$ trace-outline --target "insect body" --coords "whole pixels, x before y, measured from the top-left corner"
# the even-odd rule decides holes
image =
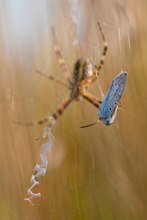
[[[98,114],[99,118],[105,125],[109,125],[112,124],[116,116],[119,102],[125,87],[128,73],[124,71],[121,71],[121,73],[113,79],[106,95],[99,109]]]

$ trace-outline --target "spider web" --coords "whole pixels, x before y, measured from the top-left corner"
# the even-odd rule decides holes
[[[86,219],[108,218],[115,215],[118,220],[122,216],[134,219],[146,219],[146,213],[144,209],[146,205],[146,117],[147,113],[146,90],[146,47],[141,35],[137,36],[139,30],[143,31],[144,20],[142,8],[140,15],[134,8],[136,3],[130,6],[120,1],[111,1],[107,3],[103,1],[91,1],[92,3],[99,2],[104,7],[97,7],[95,12],[88,7],[89,13],[85,12],[86,1],[76,1],[69,1],[69,8],[62,2],[56,1],[50,5],[44,2],[44,7],[35,2],[31,4],[25,1],[26,7],[15,7],[18,1],[13,1],[13,6],[16,10],[12,12],[10,5],[1,3],[1,11],[3,31],[0,32],[1,41],[6,47],[1,44],[1,60],[0,101],[1,105],[0,112],[1,121],[0,130],[1,143],[0,168],[0,196],[1,200],[0,207],[0,219]],[[27,88],[32,87],[22,80],[27,78],[32,82],[31,74],[37,66],[34,60],[30,58],[33,47],[29,48],[30,45],[35,44],[35,40],[30,37],[36,33],[34,27],[40,25],[39,32],[41,37],[46,32],[46,39],[50,41],[48,32],[50,27],[50,12],[53,16],[53,10],[58,12],[54,15],[64,18],[59,20],[57,28],[62,27],[62,34],[67,26],[67,10],[75,30],[73,40],[69,39],[71,43],[69,48],[71,54],[72,48],[82,44],[82,55],[89,57],[93,65],[97,63],[101,55],[102,42],[97,30],[92,29],[93,36],[89,35],[84,42],[85,35],[91,32],[90,25],[97,23],[98,17],[93,18],[92,14],[97,14],[104,28],[104,32],[108,41],[108,55],[106,59],[105,66],[100,77],[100,83],[105,94],[112,79],[120,70],[130,63],[128,67],[129,78],[122,102],[122,110],[118,112],[117,118],[112,126],[108,127],[99,124],[95,127],[81,131],[79,126],[97,119],[97,110],[84,102],[72,104],[72,108],[64,113],[63,118],[59,122],[59,131],[52,134],[52,130],[44,129],[46,139],[41,146],[40,151],[35,149],[33,129],[13,126],[11,121],[15,118],[13,112],[17,112],[17,120],[26,114],[24,106],[27,105],[31,115],[32,109],[19,93],[23,90],[23,95],[28,96]],[[64,148],[68,148],[68,155],[52,175],[55,181],[48,180],[50,165],[47,174],[46,172],[48,163],[47,156],[53,149],[54,141],[53,136],[58,137],[64,141]],[[41,183],[45,189],[43,193],[43,202],[39,208],[28,206],[27,202],[23,202],[28,184],[28,172],[32,173],[35,150],[40,157],[41,163],[36,164],[35,171],[32,176],[30,188],[26,199],[34,205],[33,199],[37,198],[40,205],[40,190],[36,193],[41,175],[45,175],[46,184]],[[55,109],[62,98],[62,91],[55,86],[56,95],[52,93]],[[142,23],[131,15],[135,12],[138,18],[142,14]],[[97,84],[93,94],[100,95]],[[127,14],[132,18],[132,23],[128,23]],[[43,41],[37,40],[36,45],[42,45]],[[23,18],[23,23],[17,14],[17,10]],[[41,66],[45,57],[40,56]],[[52,159],[53,163],[57,155],[53,155]],[[40,55],[35,49],[34,54]],[[52,17],[51,23],[56,23]],[[56,10],[51,7],[56,5]],[[132,46],[134,41],[135,51]],[[21,105],[21,117],[19,113]],[[89,26],[88,20],[92,21]],[[114,11],[114,4],[117,5]],[[36,83],[40,83],[37,78]],[[26,86],[21,87],[22,83]],[[25,15],[27,19],[25,24]],[[63,19],[64,25],[61,25]],[[28,42],[29,38],[33,39]]]
[[[48,165],[48,161],[46,157],[46,153],[47,155],[53,146],[53,136],[50,127],[45,127],[43,131],[42,138],[47,140],[41,145],[40,154],[40,158],[42,163],[40,164],[36,163],[35,167],[34,168],[35,174],[32,175],[31,180],[31,185],[29,189],[27,191],[27,196],[24,200],[29,202],[33,205],[38,205],[40,204],[35,204],[31,201],[36,198],[40,198],[41,197],[41,193],[40,192],[36,193],[33,192],[34,188],[38,185],[39,185],[39,179],[41,176],[45,176],[47,169]]]

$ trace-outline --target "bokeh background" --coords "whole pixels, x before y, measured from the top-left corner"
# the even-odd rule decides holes
[[[46,0],[42,1],[36,0],[0,0],[0,220],[18,219],[53,220],[90,220],[143,220],[147,219],[147,127],[147,19],[147,1],[143,0],[138,1],[130,0],[89,0]],[[60,79],[65,79],[61,71],[53,49],[51,27],[55,26],[58,40],[66,62],[72,72],[74,62],[80,56],[88,57],[93,65],[98,63],[103,47],[103,43],[97,27],[97,20],[101,23],[108,45],[108,52],[105,64],[101,72],[100,81],[102,88],[106,92],[113,77],[119,73],[121,69],[126,70],[129,75],[127,85],[121,103],[121,108],[114,123],[109,128],[100,123],[87,129],[80,129],[81,125],[90,123],[96,120],[98,110],[84,100],[80,102],[73,102],[60,119],[53,129],[54,145],[47,157],[49,162],[46,176],[40,179],[40,184],[34,192],[41,192],[42,197],[36,201],[41,206],[33,206],[25,200],[27,190],[30,185],[30,180],[35,163],[40,161],[39,154],[42,141],[35,141],[34,137],[40,134],[44,126],[29,127],[14,125],[13,120],[26,122],[36,120],[54,111],[62,99],[68,94],[67,90],[35,73],[36,68]],[[88,90],[100,98],[97,82]]]

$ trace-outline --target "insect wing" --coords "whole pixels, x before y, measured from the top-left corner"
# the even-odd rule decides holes
[[[111,124],[114,120],[116,116],[117,108],[118,105],[123,92],[126,84],[127,74],[126,72],[122,71],[120,74],[113,79],[106,95],[100,107],[99,112],[99,117],[103,122],[103,123],[107,125]]]

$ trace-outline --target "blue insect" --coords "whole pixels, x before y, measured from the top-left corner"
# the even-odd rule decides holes
[[[100,106],[98,113],[99,119],[100,120],[106,125],[108,125],[112,124],[117,114],[118,105],[124,90],[126,84],[127,76],[128,76],[127,72],[123,71],[121,71],[121,73],[113,79],[106,95],[101,105]]]
[[[105,125],[109,125],[113,123],[115,118],[116,117],[119,104],[120,100],[124,90],[126,83],[127,77],[128,75],[126,71],[121,71],[121,73],[115,77],[112,81],[107,93],[99,108],[98,113],[99,120],[103,122]],[[99,122],[96,122],[85,126],[80,127],[82,128],[89,127]]]

